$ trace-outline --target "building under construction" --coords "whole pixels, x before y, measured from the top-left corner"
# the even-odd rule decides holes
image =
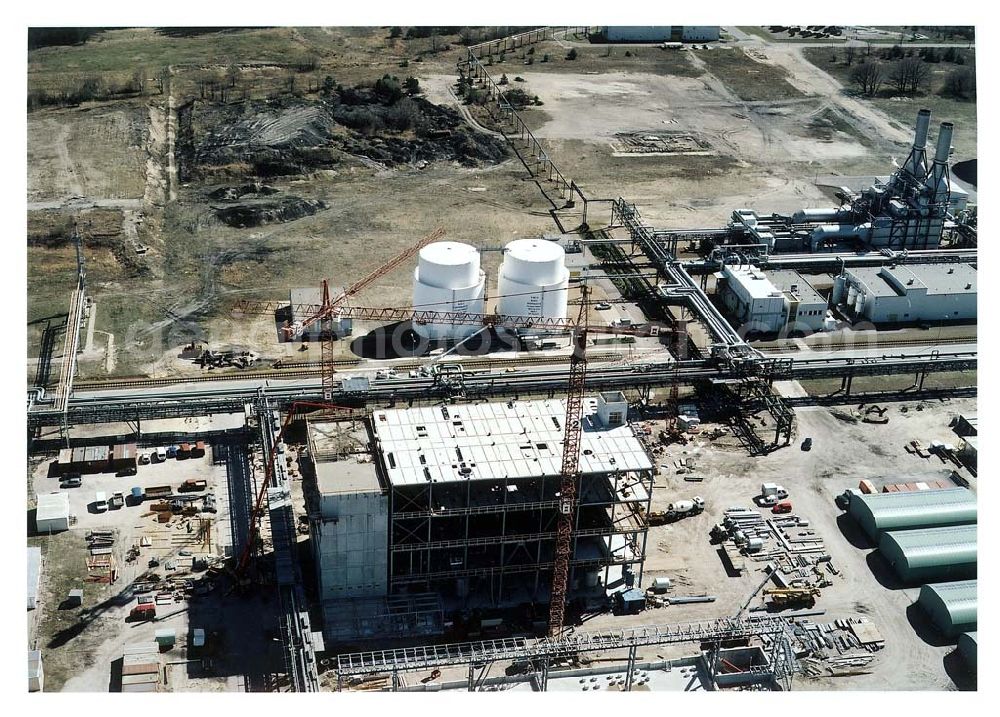
[[[397,613],[496,607],[549,602],[559,512],[565,400],[549,399],[374,411],[363,431],[327,423],[311,423],[309,442],[316,478],[316,498],[312,511],[312,530],[322,600],[336,609],[324,611],[342,622],[342,607],[357,611],[358,598],[372,604],[358,624],[368,634],[379,614],[391,615],[391,603],[411,599]],[[612,593],[641,584],[647,529],[644,517],[650,506],[654,466],[627,419],[627,402],[619,392],[585,398],[568,599],[603,607]],[[347,638],[351,626],[331,638]]]

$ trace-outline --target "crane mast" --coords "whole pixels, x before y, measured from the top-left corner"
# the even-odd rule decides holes
[[[572,538],[577,486],[580,474],[579,468],[580,444],[582,429],[582,412],[587,366],[586,350],[587,346],[587,333],[588,287],[584,284],[581,288],[583,294],[577,331],[573,334],[573,349],[570,362],[569,381],[564,422],[564,435],[560,490],[559,510],[552,581],[550,597],[549,634],[551,638],[560,636],[564,623],[570,563],[572,556]]]

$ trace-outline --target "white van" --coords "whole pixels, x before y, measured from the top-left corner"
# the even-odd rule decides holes
[[[95,495],[94,506],[96,512],[104,512],[108,510],[108,504],[106,494],[105,492],[97,492]]]
[[[165,462],[167,457],[166,447],[159,447],[155,449],[155,458],[156,462]]]

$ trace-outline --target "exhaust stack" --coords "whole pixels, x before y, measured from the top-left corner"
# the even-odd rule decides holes
[[[950,199],[950,181],[949,160],[954,127],[951,122],[943,122],[940,127],[937,139],[937,145],[933,165],[925,181],[925,186],[933,197],[933,201],[947,203]]]
[[[926,144],[931,114],[930,110],[922,109],[918,111],[914,140],[911,151],[902,168],[906,172],[917,182],[922,182],[926,177],[928,171],[926,149]]]

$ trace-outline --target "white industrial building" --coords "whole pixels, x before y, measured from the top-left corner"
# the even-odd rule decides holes
[[[414,271],[413,302],[415,311],[454,312],[470,314],[483,314],[485,306],[485,274],[480,267],[480,253],[475,247],[461,242],[441,241],[424,246],[419,252],[418,265]],[[474,323],[420,323],[413,326],[416,332],[425,338],[433,340],[446,340],[466,338],[482,328]]]
[[[711,42],[720,40],[720,26],[608,26],[606,30],[607,40],[611,42],[664,42],[668,41],[681,42]]]
[[[498,272],[498,299],[497,312],[502,316],[524,316],[561,319],[567,316],[568,301],[569,271],[566,266],[565,250],[558,243],[542,239],[520,239],[509,242],[505,247],[503,260]]]
[[[36,523],[36,531],[40,534],[45,534],[68,530],[70,514],[68,494],[61,492],[37,494]]]
[[[977,269],[972,264],[943,263],[939,264],[919,264],[847,269],[834,280],[833,303],[855,318],[866,319],[872,323],[943,322],[975,319],[977,315]]]
[[[716,276],[718,280],[717,293],[723,304],[747,332],[766,333],[779,333],[785,330],[805,332],[823,331],[827,313],[827,301],[800,273],[789,270],[774,271],[766,274],[759,268],[752,266],[727,266]]]
[[[28,686],[29,692],[38,692],[43,690],[44,682],[44,675],[41,651],[36,650],[28,650]]]

